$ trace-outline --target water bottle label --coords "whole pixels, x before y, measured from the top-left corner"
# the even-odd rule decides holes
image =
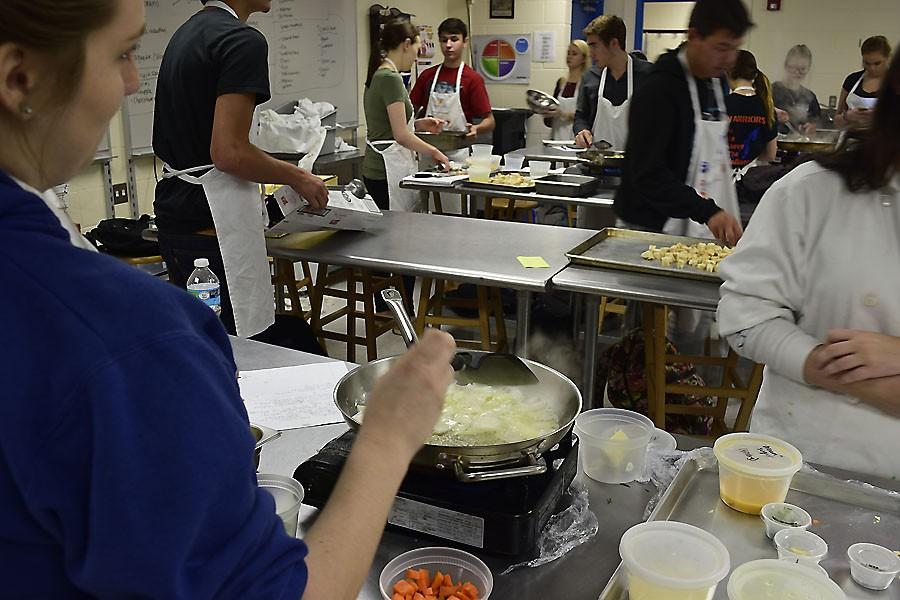
[[[217,313],[220,308],[221,300],[219,286],[210,287],[192,286],[187,289],[191,294],[203,302]]]

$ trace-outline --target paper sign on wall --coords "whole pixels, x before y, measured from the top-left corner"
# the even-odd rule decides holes
[[[535,40],[535,48],[533,61],[542,63],[555,62],[556,58],[556,32],[552,31],[534,32]]]
[[[480,35],[472,37],[473,60],[476,70],[491,83],[530,84],[532,53],[532,38],[530,33],[515,35]]]

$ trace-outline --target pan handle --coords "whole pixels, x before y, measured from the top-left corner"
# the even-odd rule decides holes
[[[418,338],[410,318],[403,305],[401,295],[395,288],[388,288],[381,292],[382,297],[388,306],[399,328],[405,344],[409,348],[418,341]]]
[[[452,467],[454,474],[458,481],[466,483],[479,482],[526,476],[542,474],[547,471],[547,467],[546,463],[543,459],[539,459],[529,454],[527,465],[512,468],[491,470],[477,471],[472,472],[467,470],[461,460],[454,461]]]

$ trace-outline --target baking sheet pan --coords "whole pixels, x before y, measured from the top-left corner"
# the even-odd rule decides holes
[[[851,599],[900,600],[900,582],[896,582],[885,591],[877,592],[862,588],[851,579],[846,551],[851,544],[866,541],[896,550],[900,549],[900,495],[859,483],[848,482],[805,468],[794,476],[786,501],[805,509],[814,518],[810,530],[823,538],[828,545],[828,553],[820,564]],[[759,516],[743,514],[728,507],[719,499],[718,466],[701,467],[697,460],[689,459],[684,465],[649,518],[653,521],[679,521],[697,526],[713,534],[728,548],[731,559],[731,570],[749,561],[765,558],[778,558],[774,543],[766,537],[764,524]],[[600,596],[600,600],[626,600],[628,596],[621,563]],[[728,600],[725,578],[717,588],[714,600]]]
[[[691,266],[680,268],[673,266],[665,267],[659,261],[644,260],[640,255],[651,245],[663,247],[681,243],[688,245],[702,242],[707,243],[711,242],[720,243],[710,239],[694,238],[616,228],[604,228],[598,233],[565,254],[573,263],[591,266],[609,268],[707,281],[723,281],[717,272],[707,272]]]

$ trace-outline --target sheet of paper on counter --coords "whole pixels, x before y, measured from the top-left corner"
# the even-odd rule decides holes
[[[550,266],[543,257],[537,256],[518,256],[517,258],[521,265],[526,268],[549,268]]]
[[[314,364],[249,371],[242,371],[238,380],[241,394],[252,423],[280,430],[292,429],[341,422],[343,418],[333,401],[333,392],[337,383],[349,370],[344,362],[326,362]]]

